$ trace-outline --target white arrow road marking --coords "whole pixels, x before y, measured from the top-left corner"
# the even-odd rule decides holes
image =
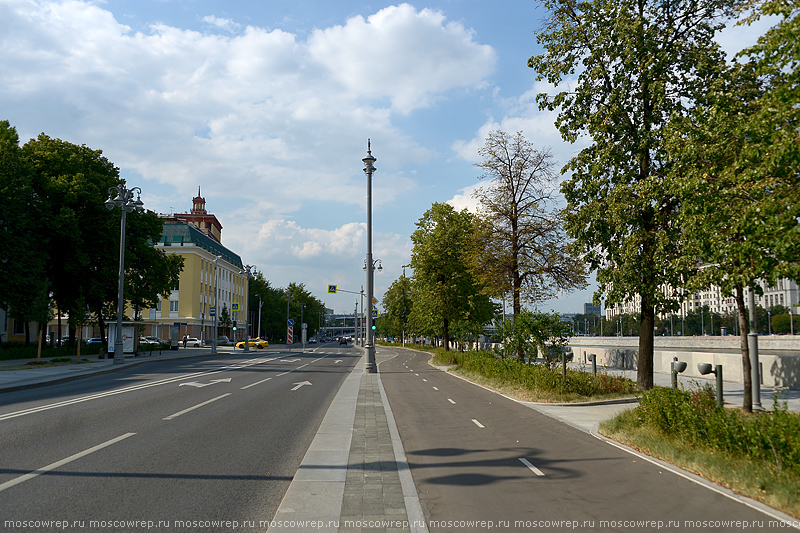
[[[178,386],[184,386],[184,385],[196,387],[200,388],[217,383],[222,382],[230,382],[232,378],[226,378],[224,379],[211,380],[209,383],[202,383],[194,382],[182,383]]]
[[[472,422],[476,424],[479,428],[484,428],[485,426],[481,424],[478,420],[474,419],[472,419]]]
[[[60,467],[71,462],[95,452],[125,439],[136,434],[134,433],[127,433],[120,436],[66,458],[43,467],[29,473],[13,479],[0,485],[0,492],[18,484]]]
[[[519,458],[520,461],[538,476],[545,476],[545,474],[526,459],[524,458]]]
[[[343,361],[341,360],[335,360],[334,363],[337,364]]]
[[[290,390],[294,391],[299,389],[303,386],[308,385],[312,385],[312,383],[308,381],[303,381],[305,382],[299,382],[295,383],[296,386]]]
[[[220,396],[199,404],[164,418],[162,420],[171,420],[189,412],[196,409],[221,399],[227,396],[231,395],[231,393],[227,393]]]

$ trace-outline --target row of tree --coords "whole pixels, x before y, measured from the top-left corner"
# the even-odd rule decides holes
[[[122,184],[118,169],[100,151],[54,139],[42,134],[21,146],[15,128],[7,121],[0,121],[0,278],[0,305],[14,318],[27,324],[34,322],[44,326],[54,313],[69,317],[70,343],[74,342],[76,329],[91,319],[99,322],[103,332],[105,319],[115,316],[119,272],[120,209],[107,210],[104,203],[109,196],[109,188]],[[130,213],[127,218],[125,277],[125,297],[134,309],[151,308],[177,284],[183,264],[182,257],[167,255],[151,246],[162,234],[162,222],[154,212]]]
[[[746,286],[761,294],[760,279],[771,285],[781,278],[800,279],[800,138],[800,90],[797,67],[800,57],[800,6],[796,0],[679,0],[667,2],[648,0],[545,0],[550,15],[537,37],[545,52],[528,59],[538,78],[558,87],[568,81],[569,89],[537,96],[541,108],[557,112],[556,125],[566,142],[588,137],[590,144],[569,161],[563,172],[570,174],[562,189],[568,204],[565,214],[567,234],[575,240],[570,249],[596,272],[600,290],[608,306],[641,297],[638,386],[646,390],[653,386],[653,336],[656,314],[674,312],[677,302],[663,293],[664,286],[685,288],[690,294],[714,285],[737,301],[739,333],[746,336],[749,328],[744,297]],[[714,37],[738,16],[746,25],[766,15],[775,16],[776,24],[730,62]],[[743,341],[744,410],[752,410],[750,366],[747,343]]]
[[[119,267],[120,209],[108,210],[104,204],[111,188],[124,183],[117,168],[98,150],[76,145],[42,134],[21,146],[17,132],[8,121],[0,121],[0,277],[0,306],[28,328],[30,323],[38,323],[44,335],[44,325],[54,316],[68,316],[71,344],[79,326],[95,322],[104,333],[106,321],[116,316]],[[163,232],[163,222],[154,211],[128,213],[126,222],[125,299],[135,311],[152,308],[178,284],[184,260],[176,254],[166,254],[153,246]],[[300,284],[292,283],[286,288],[274,288],[261,272],[256,272],[249,284],[250,334],[259,332],[259,307],[262,337],[286,342],[287,293],[289,297],[288,315],[299,324],[302,316],[309,325],[309,337],[317,334],[324,305]],[[224,308],[218,325],[222,328],[232,327],[231,315]]]
[[[450,204],[434,203],[418,222],[412,236],[411,279],[404,275],[392,284],[383,299],[384,313],[380,326],[382,333],[390,335],[409,334],[441,338],[445,350],[449,349],[451,337],[461,344],[476,340],[490,321],[495,321],[506,350],[522,360],[531,355],[531,349],[544,347],[548,339],[561,338],[569,327],[554,314],[530,313],[524,306],[546,300],[561,292],[567,292],[585,286],[585,273],[582,263],[573,259],[567,252],[569,241],[565,234],[562,211],[556,207],[557,179],[550,151],[537,149],[520,133],[510,135],[501,131],[492,131],[480,151],[482,176],[490,182],[475,194],[480,207],[475,214],[466,209],[457,212]],[[499,320],[500,306],[495,302],[506,298],[513,310],[513,320]]]
[[[301,333],[301,320],[305,322],[308,326],[307,334],[309,339],[318,335],[321,326],[325,324],[325,308],[324,303],[315,297],[306,289],[304,284],[290,283],[287,288],[275,288],[264,276],[262,272],[257,271],[250,280],[249,288],[250,334],[255,337],[261,331],[261,338],[275,342],[286,342],[287,334],[287,318],[295,320],[294,335],[299,337]]]
[[[796,69],[800,58],[800,4],[795,0],[586,0],[545,0],[549,15],[537,36],[545,51],[527,61],[540,80],[565,90],[537,96],[541,109],[557,112],[556,125],[566,142],[590,141],[560,172],[569,176],[560,187],[568,206],[560,211],[553,203],[557,182],[549,151],[534,148],[523,136],[491,131],[480,153],[483,176],[492,182],[477,193],[479,213],[457,212],[448,205],[436,204],[421,218],[412,237],[414,278],[395,281],[384,299],[387,327],[405,326],[416,332],[438,332],[447,347],[449,337],[478,332],[493,313],[492,299],[508,298],[517,318],[528,305],[585,285],[584,262],[597,276],[596,302],[611,306],[640,298],[638,384],[643,391],[653,387],[653,349],[657,315],[675,312],[680,304],[663,287],[682,288],[688,295],[715,285],[738,303],[735,328],[744,339],[749,329],[744,288],[763,294],[761,280],[772,286],[782,277],[800,281],[800,86]],[[714,36],[737,16],[746,24],[770,14],[778,21],[757,42],[729,62]],[[744,410],[751,410],[750,360],[746,341],[743,345]]]

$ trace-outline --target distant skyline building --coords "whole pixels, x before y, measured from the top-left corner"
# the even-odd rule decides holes
[[[590,303],[584,303],[584,309],[583,314],[588,315],[592,314],[593,315],[601,316],[601,306],[597,305],[597,306]]]
[[[680,309],[673,314],[677,316],[684,316],[705,306],[712,312],[723,316],[737,312],[735,299],[731,296],[724,298],[720,287],[714,285],[708,289],[692,294],[684,293],[682,290],[664,286],[662,290],[667,297],[680,301]],[[772,288],[763,282],[759,282],[764,294],[760,296],[755,293],[755,301],[756,305],[766,309],[770,309],[775,306],[782,306],[790,309],[791,314],[798,314],[800,310],[797,306],[799,305],[798,284],[788,279],[779,279]],[[641,297],[637,295],[629,301],[622,304],[612,306],[605,308],[605,315],[607,319],[611,319],[622,314],[635,314],[640,312],[641,302]],[[744,292],[744,299],[747,303],[749,296],[749,288],[745,287]],[[658,316],[665,319],[669,314],[663,314]]]

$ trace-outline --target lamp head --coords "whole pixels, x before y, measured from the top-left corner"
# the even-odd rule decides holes
[[[682,373],[686,370],[687,366],[687,363],[682,361],[675,361],[674,364],[674,368],[677,373]]]
[[[709,374],[713,372],[712,367],[712,365],[708,363],[698,363],[697,367],[699,372],[701,375],[705,375]]]

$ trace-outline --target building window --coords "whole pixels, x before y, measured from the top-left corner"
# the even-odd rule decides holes
[[[170,301],[170,312],[178,312],[178,306],[179,302],[177,301]]]

